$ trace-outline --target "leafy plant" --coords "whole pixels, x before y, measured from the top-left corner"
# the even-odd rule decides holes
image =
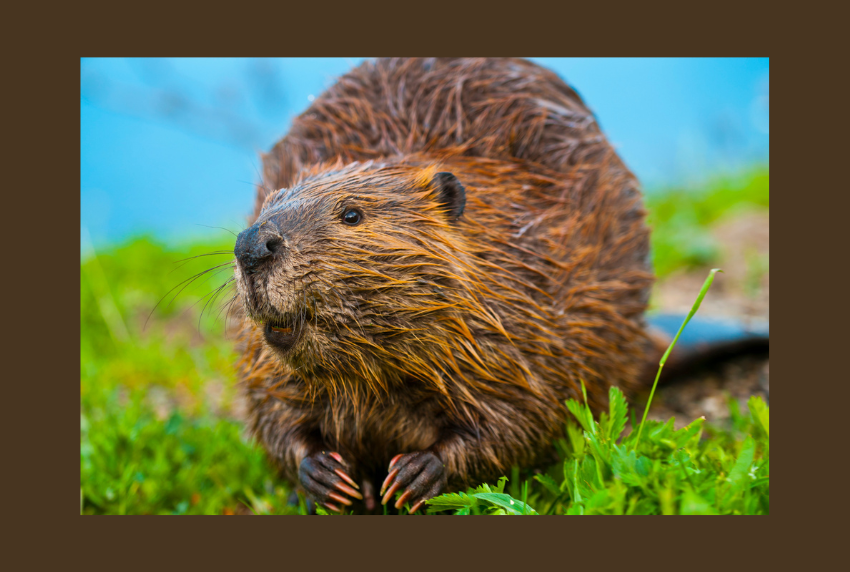
[[[628,407],[621,391],[613,386],[609,394],[609,411],[595,419],[586,403],[570,400],[566,403],[575,420],[567,423],[567,438],[562,444],[565,457],[562,463],[524,482],[525,502],[504,493],[505,476],[494,487],[486,485],[460,493],[444,494],[428,501],[429,512],[451,511],[456,515],[483,514],[769,514],[769,408],[760,397],[752,396],[748,402],[749,413],[744,417],[743,440],[734,432],[715,432],[711,438],[704,437],[704,420],[700,418],[677,430],[672,418],[665,422],[646,420],[643,437],[639,441],[636,431],[627,432]],[[488,493],[497,492],[498,504]],[[536,490],[529,493],[529,483],[534,483]]]
[[[470,489],[465,493],[451,493],[442,495],[427,501],[431,512],[446,510],[453,510],[455,514],[461,515],[476,514],[503,515],[534,515],[539,514],[523,500],[514,499],[511,495],[505,493],[504,488],[508,477],[502,477],[495,486],[484,484],[474,489]],[[523,497],[527,496],[527,483],[525,484]]]

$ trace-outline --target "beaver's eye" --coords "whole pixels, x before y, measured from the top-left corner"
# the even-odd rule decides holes
[[[358,210],[354,209],[348,209],[343,215],[343,223],[350,225],[356,225],[360,223],[362,219],[362,215]]]

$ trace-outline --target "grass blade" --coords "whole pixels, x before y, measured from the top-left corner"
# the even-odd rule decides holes
[[[648,412],[664,365],[673,348],[685,327],[698,310],[714,279],[715,274],[723,270],[716,268],[711,270],[700,291],[691,309],[659,362],[659,366],[645,409],[641,423],[638,430],[638,434],[632,450],[636,450],[639,443]]]

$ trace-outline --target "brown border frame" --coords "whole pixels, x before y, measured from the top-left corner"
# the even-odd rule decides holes
[[[641,5],[623,9],[611,4],[599,5],[595,14],[585,6],[560,5],[558,11],[521,5],[502,11],[481,5],[466,19],[455,5],[449,12],[433,4],[404,7],[398,4],[341,11],[321,5],[313,15],[298,7],[281,6],[275,13],[235,15],[231,9],[198,11],[181,18],[176,7],[135,6],[125,19],[116,16],[117,7],[88,15],[47,10],[51,21],[16,45],[22,49],[37,40],[50,47],[46,56],[10,64],[17,81],[6,85],[17,99],[8,109],[30,108],[34,113],[11,112],[7,119],[17,126],[10,138],[17,149],[13,184],[4,195],[4,208],[17,225],[7,244],[6,286],[24,293],[26,303],[14,302],[8,330],[25,345],[7,354],[4,401],[14,429],[7,440],[6,468],[26,482],[7,488],[25,525],[19,528],[28,562],[108,562],[117,568],[144,562],[200,567],[203,555],[223,566],[261,567],[260,558],[284,567],[330,561],[336,566],[383,561],[404,567],[448,561],[467,562],[482,568],[492,562],[522,570],[550,562],[563,566],[575,565],[577,559],[612,567],[615,562],[691,566],[711,560],[741,568],[767,563],[784,551],[791,518],[806,516],[780,495],[772,516],[757,522],[740,519],[691,519],[683,523],[659,519],[643,523],[622,519],[475,519],[406,519],[400,522],[378,518],[352,523],[351,519],[191,519],[74,519],[79,509],[77,379],[79,360],[79,266],[78,262],[79,174],[79,55],[197,53],[307,51],[320,56],[354,51],[488,53],[519,51],[541,53],[766,55],[778,48],[781,30],[800,30],[767,6],[748,12],[744,6],[696,5],[692,14],[682,5],[664,12]],[[774,235],[781,263],[774,266],[774,300],[780,304],[772,333],[780,349],[774,362],[774,383],[812,381],[795,394],[799,411],[819,411],[813,397],[825,395],[817,384],[834,376],[811,375],[813,359],[833,347],[823,335],[800,336],[794,352],[782,336],[793,325],[811,332],[801,317],[813,313],[808,301],[795,321],[790,300],[782,304],[784,291],[816,285],[817,269],[835,266],[834,254],[804,247],[805,210],[780,199],[773,207],[782,230]],[[780,197],[794,187],[814,190],[811,164],[782,149]],[[774,420],[784,438],[779,451],[794,451],[811,463],[809,448],[802,445],[808,423],[798,417],[795,432],[788,417]],[[785,125],[803,146],[814,145],[807,121]],[[796,92],[814,94],[820,85],[811,73],[798,75]],[[822,233],[842,226],[826,224],[822,207],[816,216]],[[783,482],[795,472],[791,463],[783,463]],[[281,29],[265,29],[264,23],[277,20]],[[827,288],[822,299],[840,299]],[[785,402],[780,391],[773,402]],[[802,490],[811,482],[801,478]]]

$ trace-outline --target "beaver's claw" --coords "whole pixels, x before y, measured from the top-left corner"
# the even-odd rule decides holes
[[[299,479],[301,484],[310,496],[318,503],[335,512],[341,512],[341,507],[334,503],[345,505],[351,505],[352,501],[344,495],[360,499],[364,497],[353,487],[360,488],[347,473],[348,467],[342,457],[336,452],[322,452],[312,455],[303,459],[299,467]]]
[[[382,504],[386,504],[397,490],[403,490],[394,506],[399,509],[407,502],[411,503],[410,513],[415,513],[426,500],[438,495],[444,490],[447,480],[445,467],[441,459],[435,454],[429,451],[420,451],[394,457],[390,462],[388,475],[382,486],[380,493],[383,497]]]

